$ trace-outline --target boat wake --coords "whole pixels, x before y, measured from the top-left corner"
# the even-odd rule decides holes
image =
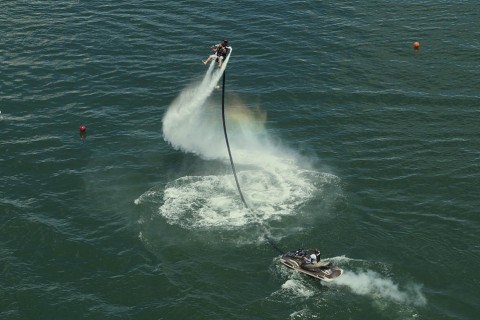
[[[389,266],[381,263],[377,263],[359,259],[353,259],[343,256],[329,258],[339,265],[344,265],[347,271],[334,282],[326,284],[329,286],[334,286],[347,287],[353,293],[365,296],[369,296],[375,298],[379,298],[401,304],[419,306],[424,306],[427,302],[426,298],[421,291],[422,285],[416,284],[412,282],[402,286],[391,279],[382,275],[386,272],[390,273]],[[378,269],[384,271],[373,271]],[[353,271],[355,269],[358,271]]]
[[[397,303],[410,305],[421,306],[425,305],[427,301],[421,290],[422,286],[417,284],[410,283],[402,288],[396,283],[392,279],[384,277],[380,274],[371,270],[355,271],[345,271],[344,274],[335,281],[327,284],[330,286],[347,286],[353,293],[361,295],[370,296],[374,298],[380,298],[392,301]]]
[[[334,281],[325,285],[332,286],[347,287],[352,292],[356,294],[378,298],[391,301],[396,303],[408,305],[421,306],[425,305],[427,301],[421,290],[423,286],[413,283],[409,283],[403,286],[396,283],[391,279],[382,275],[382,273],[388,272],[389,267],[386,265],[359,259],[354,259],[343,256],[339,256],[328,259],[333,261],[337,264],[346,266],[346,270],[342,276]],[[371,269],[378,269],[383,271],[378,272]],[[358,271],[351,271],[354,269]]]
[[[277,301],[288,301],[295,307],[300,305],[305,307],[296,311],[297,315],[311,316],[318,314],[318,309],[324,310],[329,307],[336,308],[336,301],[354,301],[346,298],[353,293],[366,298],[353,300],[360,305],[370,300],[373,307],[388,317],[392,314],[399,315],[399,318],[417,318],[419,308],[427,305],[427,300],[421,290],[422,286],[412,282],[404,284],[397,283],[391,276],[387,276],[386,273],[391,274],[390,268],[387,264],[351,258],[344,256],[338,256],[324,259],[331,261],[345,269],[344,273],[333,281],[329,282],[321,281],[322,285],[328,287],[330,290],[321,290],[317,281],[312,281],[310,277],[282,266],[276,257],[273,261],[272,266],[274,273],[283,278],[283,283],[279,289],[271,294],[270,299]],[[349,307],[355,308],[353,304]]]

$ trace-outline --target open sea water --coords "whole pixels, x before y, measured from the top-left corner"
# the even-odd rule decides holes
[[[277,1],[159,1],[9,0],[0,2],[0,319],[478,319],[480,308],[480,191],[480,14],[477,1]],[[346,271],[336,282],[326,284],[296,273],[279,265],[279,251],[318,246],[323,255]],[[232,172],[223,135],[221,116],[221,69],[201,64],[210,52],[210,46],[227,37],[233,50],[225,69],[225,112],[230,144],[242,192],[251,210],[243,207]],[[85,136],[78,134],[80,125],[88,126]],[[420,41],[420,50],[413,50],[414,41]]]

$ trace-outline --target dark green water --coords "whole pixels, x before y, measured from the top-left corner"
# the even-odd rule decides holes
[[[476,319],[479,312],[480,219],[478,215],[480,171],[480,92],[480,15],[476,1],[369,1],[326,2],[312,1],[114,1],[17,1],[0,3],[0,131],[0,319]],[[240,184],[251,211],[243,208],[229,164],[221,124],[221,91],[198,84],[210,70],[200,62],[209,54],[209,46],[227,36],[233,49],[226,71],[227,124]],[[266,233],[284,250],[313,246],[345,270],[343,277],[327,285],[285,270],[278,264],[278,252],[263,239]],[[87,136],[80,137],[78,126],[87,125]],[[420,51],[413,50],[413,41],[421,42]]]

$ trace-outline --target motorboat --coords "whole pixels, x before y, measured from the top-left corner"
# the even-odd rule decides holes
[[[287,267],[294,270],[305,274],[311,277],[324,281],[329,282],[333,281],[337,278],[343,274],[343,270],[335,265],[330,261],[326,260],[320,260],[319,254],[317,260],[310,261],[308,253],[308,250],[301,249],[297,249],[286,253],[281,256],[280,262]]]

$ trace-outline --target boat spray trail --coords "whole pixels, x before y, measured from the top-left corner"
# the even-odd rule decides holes
[[[408,285],[401,287],[391,279],[387,278],[376,272],[371,270],[364,270],[356,272],[352,271],[347,271],[334,282],[329,283],[328,285],[335,286],[346,286],[353,292],[357,294],[362,295],[389,300],[397,303],[421,306],[425,305],[427,301],[421,290],[421,285],[410,283]]]

